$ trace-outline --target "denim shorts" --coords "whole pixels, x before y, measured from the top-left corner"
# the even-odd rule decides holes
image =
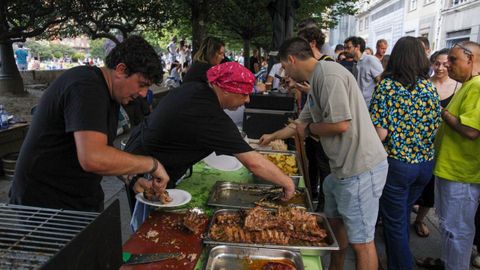
[[[325,205],[324,209],[325,213],[328,218],[342,218],[345,225],[349,241],[354,244],[367,243],[374,239],[376,221],[378,216],[379,202],[385,184],[388,171],[388,162],[386,160],[381,162],[369,171],[347,178],[339,179],[333,173],[327,176],[323,184],[325,199]]]

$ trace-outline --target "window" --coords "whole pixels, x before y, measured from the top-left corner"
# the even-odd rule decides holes
[[[359,26],[358,27],[359,31],[362,31],[363,29],[363,19],[360,19],[359,22]]]
[[[417,9],[417,0],[410,0],[409,5],[409,11],[412,11]],[[456,0],[458,1],[460,0]]]
[[[409,31],[405,32],[405,36],[410,36],[414,37],[415,35],[415,30],[411,30],[413,31]]]
[[[427,5],[432,3],[436,1],[434,0],[425,0],[424,5]]]
[[[466,29],[464,30],[449,32],[446,33],[446,47],[449,48],[453,46],[455,44],[462,41],[466,41],[470,40],[471,29]]]
[[[364,26],[365,30],[368,30],[369,24],[369,18],[367,18],[369,17],[365,18],[365,28]]]
[[[463,4],[470,1],[471,0],[452,0],[452,6],[455,6]]]

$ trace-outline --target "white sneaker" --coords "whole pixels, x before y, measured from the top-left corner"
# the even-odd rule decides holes
[[[473,258],[472,262],[472,266],[479,268],[480,268],[480,255],[477,255]]]

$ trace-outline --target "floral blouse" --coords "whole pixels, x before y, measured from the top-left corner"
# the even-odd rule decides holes
[[[413,90],[409,91],[399,82],[386,77],[379,84],[373,94],[369,110],[374,126],[386,129],[388,130],[388,134],[383,143],[389,157],[408,163],[416,163],[433,160],[434,156],[434,144],[435,134],[441,119],[440,114],[441,110],[440,103],[440,99],[434,86],[428,79],[418,79],[416,84]]]

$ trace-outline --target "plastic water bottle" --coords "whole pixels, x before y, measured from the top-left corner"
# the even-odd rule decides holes
[[[8,115],[4,108],[4,106],[0,104],[0,129],[7,129],[9,125],[8,122]]]

